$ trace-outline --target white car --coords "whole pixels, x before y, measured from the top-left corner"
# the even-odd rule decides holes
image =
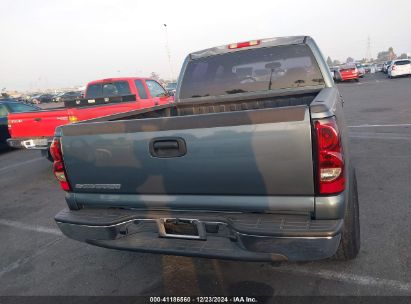
[[[398,60],[393,60],[391,64],[388,69],[388,74],[389,78],[406,75],[411,75],[411,60],[409,59],[402,59]]]

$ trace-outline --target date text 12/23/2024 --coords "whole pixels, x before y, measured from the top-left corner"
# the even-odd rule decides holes
[[[257,298],[253,297],[247,297],[241,296],[235,297],[212,297],[201,296],[197,297],[150,297],[150,303],[258,303]]]

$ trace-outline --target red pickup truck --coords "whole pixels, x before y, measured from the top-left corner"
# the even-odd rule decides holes
[[[174,98],[168,94],[166,90],[155,80],[146,78],[128,77],[130,78],[114,78],[98,80],[88,83],[85,93],[85,98],[75,100],[65,101],[65,107],[51,110],[46,110],[35,112],[16,113],[8,115],[8,122],[9,132],[11,137],[8,141],[9,146],[16,148],[39,149],[44,150],[47,154],[56,127],[67,124],[105,116],[113,114],[120,113],[167,104],[174,101]]]

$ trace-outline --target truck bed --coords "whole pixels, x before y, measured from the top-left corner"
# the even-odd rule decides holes
[[[172,117],[192,115],[198,115],[249,110],[268,109],[304,105],[309,106],[321,90],[317,88],[310,90],[305,89],[300,91],[294,90],[291,95],[290,92],[268,97],[255,98],[255,96],[250,96],[248,99],[243,97],[241,99],[228,101],[224,100],[218,100],[211,102],[193,102],[175,103],[163,106],[156,107],[149,109],[132,111],[125,113],[121,113],[112,115],[89,120],[84,122],[85,123],[111,121],[139,119],[150,118]]]

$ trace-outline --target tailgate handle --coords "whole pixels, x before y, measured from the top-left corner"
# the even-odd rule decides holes
[[[153,146],[155,150],[162,149],[178,149],[179,146],[177,141],[156,141],[158,142],[154,142]]]
[[[162,158],[179,157],[184,156],[187,152],[186,148],[186,144],[183,138],[175,138],[165,137],[163,138],[155,138],[150,141],[150,154],[154,157]]]
[[[34,118],[34,121],[38,122],[42,120],[41,118]]]

